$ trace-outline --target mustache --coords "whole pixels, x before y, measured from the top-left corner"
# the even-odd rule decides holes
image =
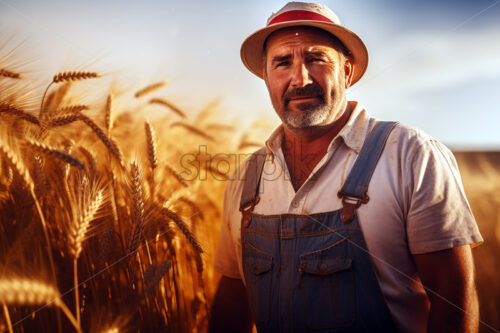
[[[285,106],[289,102],[291,98],[295,97],[310,96],[316,96],[320,97],[324,100],[324,92],[322,88],[317,84],[309,84],[309,85],[299,88],[293,88],[289,90],[286,91],[283,97],[283,99],[285,103]]]

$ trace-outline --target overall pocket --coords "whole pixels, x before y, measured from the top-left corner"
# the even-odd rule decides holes
[[[243,265],[248,296],[250,305],[256,324],[267,324],[270,313],[271,293],[272,273],[273,261],[272,256],[256,248],[248,242],[245,242],[244,247]]]
[[[349,253],[347,237],[326,248],[319,250],[302,254],[300,257],[299,268],[300,279],[299,290],[301,302],[301,314],[306,325],[313,329],[324,329],[349,326],[354,324],[356,308],[355,300],[354,277],[352,266],[352,261],[348,254]]]

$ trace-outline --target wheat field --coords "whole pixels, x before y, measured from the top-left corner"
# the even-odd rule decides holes
[[[214,170],[211,156],[199,150],[201,145],[212,154],[238,150],[228,140],[234,130],[231,126],[211,122],[215,106],[211,103],[192,120],[173,103],[154,93],[165,86],[165,82],[155,83],[130,94],[143,102],[139,110],[118,110],[115,106],[117,98],[111,90],[100,108],[79,104],[79,81],[100,79],[99,73],[78,71],[56,73],[41,99],[30,103],[20,91],[23,75],[9,69],[1,69],[0,74],[0,266],[0,303],[2,307],[0,318],[0,331],[75,331],[82,332],[151,331],[189,332],[204,331],[207,325],[209,303],[217,282],[212,266],[223,192],[225,172]],[[151,105],[164,109],[165,116],[155,121],[145,121],[145,109]],[[192,170],[178,168],[181,157],[187,155]],[[191,176],[203,172],[209,177]],[[190,176],[183,177],[182,171]]]
[[[100,79],[100,73],[88,71],[57,72],[48,83],[44,94],[39,98],[26,98],[23,71],[1,67],[0,63],[0,278],[0,332],[154,332],[206,332],[210,304],[219,277],[212,268],[219,227],[224,181],[237,163],[228,153],[243,154],[252,151],[260,142],[233,126],[216,122],[216,104],[210,103],[195,116],[184,111],[162,95],[166,82],[158,82],[126,93],[139,101],[139,106],[131,110],[115,106],[125,93],[108,90],[98,105],[81,104],[79,83]],[[498,310],[500,296],[498,258],[500,239],[500,175],[495,168],[500,160],[496,154],[457,153],[465,187],[485,241],[484,245],[474,250],[483,322],[500,329]],[[162,109],[165,115],[149,122],[147,116],[151,107]],[[486,324],[480,328],[486,332],[490,330]]]

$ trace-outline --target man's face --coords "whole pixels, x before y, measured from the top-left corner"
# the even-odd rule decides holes
[[[341,53],[340,48],[330,34],[322,30],[305,27],[294,27],[280,30],[272,34],[267,41],[264,78],[274,107],[285,126],[294,129],[300,129],[331,124],[341,116],[345,109],[347,101],[345,92],[350,83],[352,76],[352,66],[350,60]]]

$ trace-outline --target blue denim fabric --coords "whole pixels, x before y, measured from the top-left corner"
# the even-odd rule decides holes
[[[247,212],[247,222],[242,222],[242,245],[243,267],[249,301],[258,332],[394,332],[395,328],[392,317],[380,289],[357,217],[348,223],[341,221],[341,210],[311,215],[261,215],[253,213],[250,208]],[[370,176],[365,177],[359,173],[368,173],[373,171],[385,143],[380,137],[389,134],[381,129],[369,136],[358,158],[368,164],[355,166],[346,181],[361,179],[367,184],[357,184],[367,189]],[[367,192],[359,194],[359,199]],[[257,181],[259,177],[251,177]]]

